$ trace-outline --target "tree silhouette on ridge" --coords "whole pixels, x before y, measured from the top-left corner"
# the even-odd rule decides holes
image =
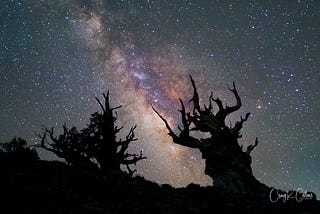
[[[11,141],[3,143],[0,143],[0,155],[10,157],[14,162],[25,161],[34,161],[39,159],[38,153],[37,152],[34,148],[30,148],[25,140],[19,137],[20,138],[14,137]]]
[[[130,130],[124,139],[117,140],[117,134],[124,128],[116,126],[117,116],[114,110],[121,108],[121,105],[114,108],[110,107],[109,96],[109,90],[107,95],[103,94],[104,98],[104,104],[97,97],[96,99],[101,108],[102,112],[96,112],[91,115],[90,122],[87,127],[79,131],[74,127],[68,128],[65,124],[63,127],[63,134],[59,135],[58,137],[54,135],[54,129],[43,128],[43,132],[40,136],[41,142],[39,146],[54,153],[59,157],[65,159],[67,163],[77,166],[84,165],[96,167],[105,174],[107,174],[111,171],[121,171],[120,166],[124,164],[127,168],[129,174],[131,175],[137,170],[132,170],[130,166],[145,158],[141,150],[139,155],[129,153],[127,150],[130,143],[136,141],[134,132],[136,126],[130,128]]]
[[[243,123],[248,120],[250,113],[246,113],[245,117],[240,116],[240,121],[237,121],[233,127],[229,127],[225,124],[225,120],[228,115],[240,109],[242,103],[234,82],[232,88],[227,87],[234,95],[237,103],[233,106],[226,105],[224,108],[222,101],[218,98],[214,99],[212,91],[209,98],[209,102],[208,106],[200,107],[200,101],[195,82],[190,74],[190,78],[194,93],[192,98],[189,102],[193,103],[193,108],[192,112],[186,112],[185,106],[182,100],[179,99],[181,106],[181,117],[182,125],[178,126],[180,133],[176,135],[165,118],[153,107],[152,108],[165,124],[174,143],[187,147],[199,149],[202,154],[202,158],[205,159],[205,173],[212,178],[214,185],[223,188],[226,192],[243,194],[248,193],[267,193],[268,187],[257,180],[253,175],[251,165],[252,159],[250,154],[258,144],[258,137],[253,145],[249,145],[245,150],[238,144],[238,139],[242,137],[240,131],[243,127]],[[190,135],[193,132],[209,133],[210,137],[203,139],[199,139]],[[212,102],[216,103],[219,110],[215,113],[212,112],[213,108]]]

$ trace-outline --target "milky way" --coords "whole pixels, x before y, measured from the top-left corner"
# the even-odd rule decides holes
[[[102,97],[102,93],[110,90],[112,104],[124,106],[118,111],[118,122],[125,125],[124,136],[131,125],[138,125],[136,135],[139,140],[129,149],[138,152],[142,149],[148,158],[137,164],[138,174],[159,183],[168,183],[175,186],[185,186],[192,182],[207,185],[212,182],[204,173],[204,163],[198,151],[173,144],[162,122],[151,109],[152,104],[175,128],[179,123],[179,98],[183,99],[189,109],[188,100],[193,96],[188,74],[193,76],[197,84],[202,104],[206,103],[211,92],[226,103],[231,104],[236,101],[226,88],[234,80],[243,102],[243,108],[229,118],[231,124],[248,111],[252,113],[242,132],[241,144],[250,144],[259,136],[260,143],[253,153],[253,174],[264,183],[282,188],[302,188],[319,193],[320,167],[319,126],[319,101],[320,33],[319,29],[320,11],[319,2],[309,1],[268,2],[184,1],[98,1],[55,0],[47,1],[10,1],[4,0],[0,9],[0,69],[1,75],[0,140],[5,141],[15,136],[26,138],[32,145],[38,142],[35,133],[40,131],[42,125],[55,127],[58,134],[63,123],[84,127],[88,121],[90,114],[100,109],[93,97]],[[55,159],[53,155],[44,151],[39,151],[42,158]]]
[[[133,121],[139,125],[138,137],[140,141],[139,148],[144,150],[145,155],[149,157],[149,160],[142,164],[139,174],[146,174],[145,177],[149,178],[150,169],[145,173],[146,165],[154,170],[150,179],[157,180],[162,183],[168,183],[180,186],[190,184],[190,175],[192,175],[191,182],[203,184],[210,184],[209,179],[203,174],[203,163],[200,161],[195,162],[194,160],[199,159],[199,154],[172,143],[163,124],[151,109],[152,104],[168,117],[168,120],[173,122],[169,115],[176,111],[177,107],[177,100],[186,96],[191,91],[187,77],[188,65],[183,65],[181,61],[174,59],[175,53],[171,53],[163,47],[162,50],[157,47],[158,53],[151,52],[147,53],[140,53],[135,44],[131,41],[130,34],[120,35],[117,39],[122,41],[119,45],[112,44],[112,36],[106,30],[111,23],[103,23],[102,15],[96,13],[97,10],[86,11],[86,13],[79,9],[79,14],[80,20],[74,20],[76,31],[85,37],[89,49],[93,50],[93,57],[105,66],[103,68],[106,76],[112,76],[113,81],[117,83],[112,85],[111,91],[120,91],[116,100],[126,106],[127,115],[126,120]]]

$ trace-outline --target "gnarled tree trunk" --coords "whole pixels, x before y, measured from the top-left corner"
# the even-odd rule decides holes
[[[258,139],[256,138],[254,145],[249,145],[244,152],[237,139],[243,137],[240,133],[243,123],[249,118],[250,114],[249,112],[231,127],[225,125],[225,118],[231,113],[239,110],[242,104],[234,82],[232,89],[228,88],[234,95],[236,99],[236,105],[232,106],[223,106],[222,101],[218,98],[214,100],[212,92],[209,98],[209,105],[201,109],[199,102],[199,96],[193,79],[190,75],[191,82],[195,93],[190,101],[193,103],[193,111],[187,113],[183,102],[180,98],[181,108],[182,126],[178,127],[180,131],[179,136],[173,132],[166,119],[153,108],[158,115],[164,122],[174,143],[193,148],[197,148],[201,151],[203,160],[205,158],[205,173],[212,178],[214,185],[222,188],[229,193],[243,194],[250,193],[262,194],[267,192],[268,187],[257,180],[253,175],[251,165],[251,158],[250,153],[258,145]],[[193,131],[207,132],[211,136],[206,139],[197,139],[189,134]],[[212,102],[216,103],[219,109],[214,115],[213,110]],[[189,127],[193,124],[192,128]]]

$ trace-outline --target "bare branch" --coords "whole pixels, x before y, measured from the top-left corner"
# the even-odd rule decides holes
[[[100,106],[104,113],[106,113],[106,111],[110,111],[113,112],[113,111],[122,107],[122,105],[117,106],[113,108],[110,107],[109,96],[109,91],[107,91],[107,95],[103,93],[103,96],[105,100],[105,104],[103,105],[99,98],[95,97],[95,98]]]
[[[187,146],[193,148],[200,148],[202,145],[201,141],[191,136],[189,136],[189,130],[186,130],[184,126],[184,130],[180,133],[179,137],[173,132],[166,119],[152,106],[153,109],[162,120],[165,124],[169,132],[168,135],[170,135],[172,138],[174,143],[184,146]]]
[[[211,90],[211,93],[209,97],[209,105],[208,109],[205,104],[204,106],[206,112],[211,112],[212,108],[213,108],[212,103],[213,97],[213,93]]]
[[[126,140],[123,141],[122,139],[119,140],[117,144],[120,145],[128,145],[130,142],[138,140],[137,139],[133,137],[135,137],[134,130],[135,130],[137,126],[133,126],[135,127],[132,127],[126,137]]]
[[[40,145],[36,145],[35,147],[39,147],[44,149],[48,151],[50,151],[54,153],[59,157],[64,158],[64,153],[57,148],[53,146],[55,145],[59,145],[59,143],[60,143],[58,139],[54,137],[53,132],[53,128],[49,129],[44,127],[41,129],[43,130],[43,134],[41,135],[40,133],[38,136],[40,139]],[[49,143],[47,139],[47,136],[51,137],[49,138],[55,143]]]
[[[255,141],[254,145],[249,145],[247,148],[246,153],[249,154],[253,151],[253,150],[258,144],[258,138],[256,138]]]
[[[128,172],[128,173],[131,178],[136,171],[137,173],[137,170],[136,169],[132,170],[131,169],[129,166],[129,164],[126,164],[126,165]]]
[[[167,134],[169,135],[173,138],[178,138],[178,137],[172,130],[166,119],[152,106],[153,111],[158,115],[165,124],[167,129],[168,129],[169,133]]]
[[[112,108],[111,107],[111,111],[113,111],[122,107],[122,105],[119,105],[119,106]]]
[[[59,142],[59,140],[55,137],[54,136],[54,128],[52,127],[51,129],[47,129],[47,128],[44,129],[45,131],[49,136],[52,141],[56,144],[60,143]],[[47,144],[51,145],[51,144],[47,142]],[[64,129],[65,131],[65,128]]]
[[[46,128],[42,128],[43,132],[42,136],[41,134],[36,135],[40,138],[40,144],[39,144],[35,146],[40,147],[45,148],[46,146],[46,144],[48,144],[47,140],[48,130]]]
[[[189,75],[193,88],[194,92],[194,94],[192,98],[189,102],[189,103],[192,102],[193,102],[194,107],[193,111],[195,114],[195,110],[197,110],[199,114],[201,111],[199,101],[199,97],[195,83],[195,82],[192,77],[193,76]]]
[[[186,113],[184,104],[182,100],[180,99],[179,99],[182,109],[178,111],[181,113],[181,114],[183,126],[183,130],[180,129],[181,132],[185,134],[183,135],[189,135],[189,130],[190,122],[188,120]]]
[[[106,110],[111,109],[110,107],[109,98],[109,91],[108,89],[107,94],[106,96],[103,92],[103,95],[105,99],[105,106]]]
[[[131,155],[133,154],[125,154],[125,157],[134,157],[131,159],[125,159],[121,160],[121,164],[129,165],[132,164],[137,164],[135,163],[143,159],[146,159],[146,157],[144,157],[142,151],[140,151],[140,155],[139,156],[135,154]]]
[[[117,127],[119,126],[115,126],[114,131],[115,134],[119,133],[124,127],[124,126],[124,125],[119,128]]]
[[[100,106],[104,113],[106,112],[106,110],[100,100],[96,97],[95,98]]]
[[[236,105],[231,107],[227,106],[226,107],[224,111],[225,117],[229,114],[240,109],[241,105],[242,105],[240,96],[239,95],[236,88],[235,83],[236,82],[233,82],[233,86],[232,90],[228,85],[228,89],[235,95],[236,101]]]
[[[218,117],[225,115],[224,114],[224,108],[221,100],[217,97],[218,98],[214,99],[212,97],[212,99],[218,106],[219,110],[216,115]]]
[[[128,147],[128,144],[124,144],[122,145],[121,146],[121,147],[119,151],[120,152],[116,152],[118,153],[116,154],[118,159],[121,160],[126,158],[125,155],[125,153]]]
[[[241,115],[240,119],[241,120],[236,122],[234,127],[231,129],[231,133],[236,135],[239,138],[241,138],[241,135],[239,133],[243,126],[243,123],[248,120],[248,119],[251,114],[252,113],[248,113],[244,116],[246,117],[244,119]]]

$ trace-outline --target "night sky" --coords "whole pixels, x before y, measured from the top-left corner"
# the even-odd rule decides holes
[[[167,183],[178,187],[185,186],[192,182],[207,185],[213,181],[204,174],[204,164],[199,151],[179,146],[172,143],[162,122],[151,109],[152,103],[174,127],[180,123],[178,108],[180,96],[187,104],[193,93],[188,74],[194,77],[203,103],[207,102],[210,92],[230,105],[235,102],[233,95],[227,89],[227,85],[235,81],[244,106],[228,119],[233,123],[247,112],[253,113],[242,129],[243,138],[240,142],[245,146],[254,142],[255,137],[259,137],[261,143],[253,152],[253,173],[261,182],[287,190],[301,188],[320,194],[320,89],[320,1],[183,1],[164,0],[160,1],[145,0],[135,1],[35,0],[0,0],[0,142],[8,141],[15,136],[24,138],[33,145],[40,141],[36,136],[43,126],[54,127],[58,134],[64,123],[82,128],[89,122],[90,114],[100,109],[94,97],[102,98],[102,93],[110,89],[111,103],[115,106],[124,105],[118,112],[118,125],[125,124],[122,135],[137,123],[136,136],[139,140],[129,150],[138,152],[142,149],[148,158],[137,163],[138,173],[147,179],[161,183]],[[53,154],[39,150],[42,159],[56,159]]]

